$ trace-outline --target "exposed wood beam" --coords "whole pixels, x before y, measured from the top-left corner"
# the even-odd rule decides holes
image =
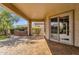
[[[4,6],[8,8],[12,11],[24,18],[28,20],[31,20],[29,17],[24,14],[24,13],[11,3],[2,3],[2,6]]]

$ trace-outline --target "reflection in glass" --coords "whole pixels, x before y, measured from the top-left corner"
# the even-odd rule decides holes
[[[54,40],[59,40],[58,33],[58,21],[57,17],[55,18],[51,18],[51,38],[56,39]]]
[[[69,38],[69,16],[64,16],[62,17],[56,18],[58,17],[54,18],[51,18],[51,37],[58,40],[60,39],[64,39],[65,41],[65,39],[69,40],[68,36]]]
[[[58,25],[57,18],[53,18],[52,20],[51,18],[51,33],[57,33],[58,29]]]
[[[63,16],[65,17],[60,17],[59,19],[59,23],[60,25],[59,26],[60,34],[65,34],[69,35],[69,16]]]

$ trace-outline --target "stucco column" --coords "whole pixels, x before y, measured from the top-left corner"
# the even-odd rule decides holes
[[[29,36],[33,35],[32,34],[31,27],[32,29],[32,22],[33,21],[29,20]]]

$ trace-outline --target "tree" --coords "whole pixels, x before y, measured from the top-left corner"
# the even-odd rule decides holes
[[[2,10],[0,14],[0,32],[4,32],[6,36],[9,32],[10,34],[10,29],[14,27],[13,26],[14,22],[16,22],[19,20],[19,16],[16,16],[16,15],[9,12],[3,9]]]

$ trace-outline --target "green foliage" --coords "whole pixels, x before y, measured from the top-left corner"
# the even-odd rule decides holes
[[[0,35],[0,40],[2,40],[8,37],[4,35]]]
[[[41,30],[41,28],[37,26],[33,26],[35,27],[32,27],[33,32],[34,30],[33,34],[38,34],[38,36]]]
[[[5,30],[9,30],[13,28],[13,25],[15,21],[16,23],[19,19],[19,17],[9,12],[8,11],[1,8],[0,11],[0,32]]]
[[[20,29],[27,28],[26,25],[16,25],[16,28],[14,29]]]

